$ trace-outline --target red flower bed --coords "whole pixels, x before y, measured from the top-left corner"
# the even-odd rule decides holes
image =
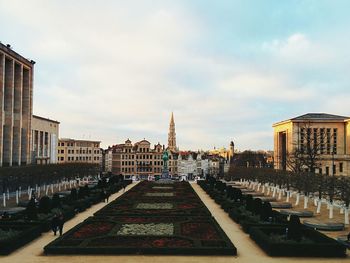
[[[112,228],[113,228],[114,224],[106,222],[94,222],[82,226],[80,229],[73,233],[72,237],[75,238],[79,239],[80,238],[88,238],[103,235],[107,234]]]
[[[192,223],[185,223],[181,224],[181,232],[183,235],[192,237],[203,240],[216,240],[220,239],[220,238],[217,232],[211,224],[203,222],[204,223],[200,222],[199,223],[196,222]]]

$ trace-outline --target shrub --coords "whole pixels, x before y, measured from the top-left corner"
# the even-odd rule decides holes
[[[73,200],[77,200],[78,196],[77,190],[78,189],[75,188],[71,189],[70,199]]]
[[[52,203],[51,207],[52,209],[55,208],[59,208],[63,207],[61,205],[61,201],[59,195],[60,194],[55,193],[52,198]]]
[[[44,196],[40,199],[39,204],[39,210],[41,213],[45,213],[46,214],[50,212],[51,208],[51,200],[48,196]]]
[[[273,212],[272,209],[271,204],[268,202],[264,202],[262,206],[260,217],[262,221],[268,221],[270,217],[272,217]]]
[[[38,216],[37,213],[37,209],[36,205],[35,200],[33,197],[29,202],[26,209],[26,214],[29,220],[36,220]]]
[[[302,229],[299,217],[296,215],[291,215],[288,224],[288,231],[287,238],[290,239],[297,241],[300,241],[302,237]]]

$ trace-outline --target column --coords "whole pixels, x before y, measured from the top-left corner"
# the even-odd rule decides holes
[[[13,129],[12,160],[13,165],[20,165],[21,163],[21,135],[22,107],[22,84],[23,78],[22,71],[23,73],[22,66],[22,65],[15,63],[14,70],[15,70],[14,77],[15,75],[14,82],[14,96],[13,119]]]
[[[30,152],[31,127],[32,104],[32,70],[28,68],[23,67],[23,79],[22,102],[22,117],[21,150],[21,163],[24,164],[30,163],[31,159]]]
[[[7,58],[5,58],[5,76],[4,81],[5,79],[4,90],[4,114],[5,120],[4,118],[3,135],[3,166],[12,166],[12,151],[13,129],[13,119],[14,85],[14,60]]]
[[[3,126],[4,114],[3,110],[4,104],[4,76],[5,62],[5,58],[4,54],[0,53],[0,167],[2,166],[3,160]]]

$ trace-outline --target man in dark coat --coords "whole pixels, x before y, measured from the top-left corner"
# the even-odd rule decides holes
[[[62,235],[64,222],[64,218],[62,212],[58,217],[58,221],[57,221],[60,234],[61,237]]]
[[[54,233],[55,236],[58,229],[58,223],[59,217],[56,213],[55,215],[52,219],[51,224],[51,228]]]

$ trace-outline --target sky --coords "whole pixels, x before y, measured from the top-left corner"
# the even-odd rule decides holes
[[[230,141],[234,140],[237,150],[273,149],[273,123],[311,112],[321,112],[350,116],[350,47],[350,1],[334,0],[263,0],[171,0],[88,1],[84,0],[33,0],[29,1],[9,0],[0,0],[0,41],[4,44],[11,44],[13,50],[25,57],[36,61],[34,75],[33,114],[60,121],[60,137],[82,139],[100,140],[103,147],[123,142],[128,138],[134,142],[147,138],[152,144],[160,143],[166,145],[171,112],[174,112],[178,148],[182,150],[192,150],[228,147]]]

